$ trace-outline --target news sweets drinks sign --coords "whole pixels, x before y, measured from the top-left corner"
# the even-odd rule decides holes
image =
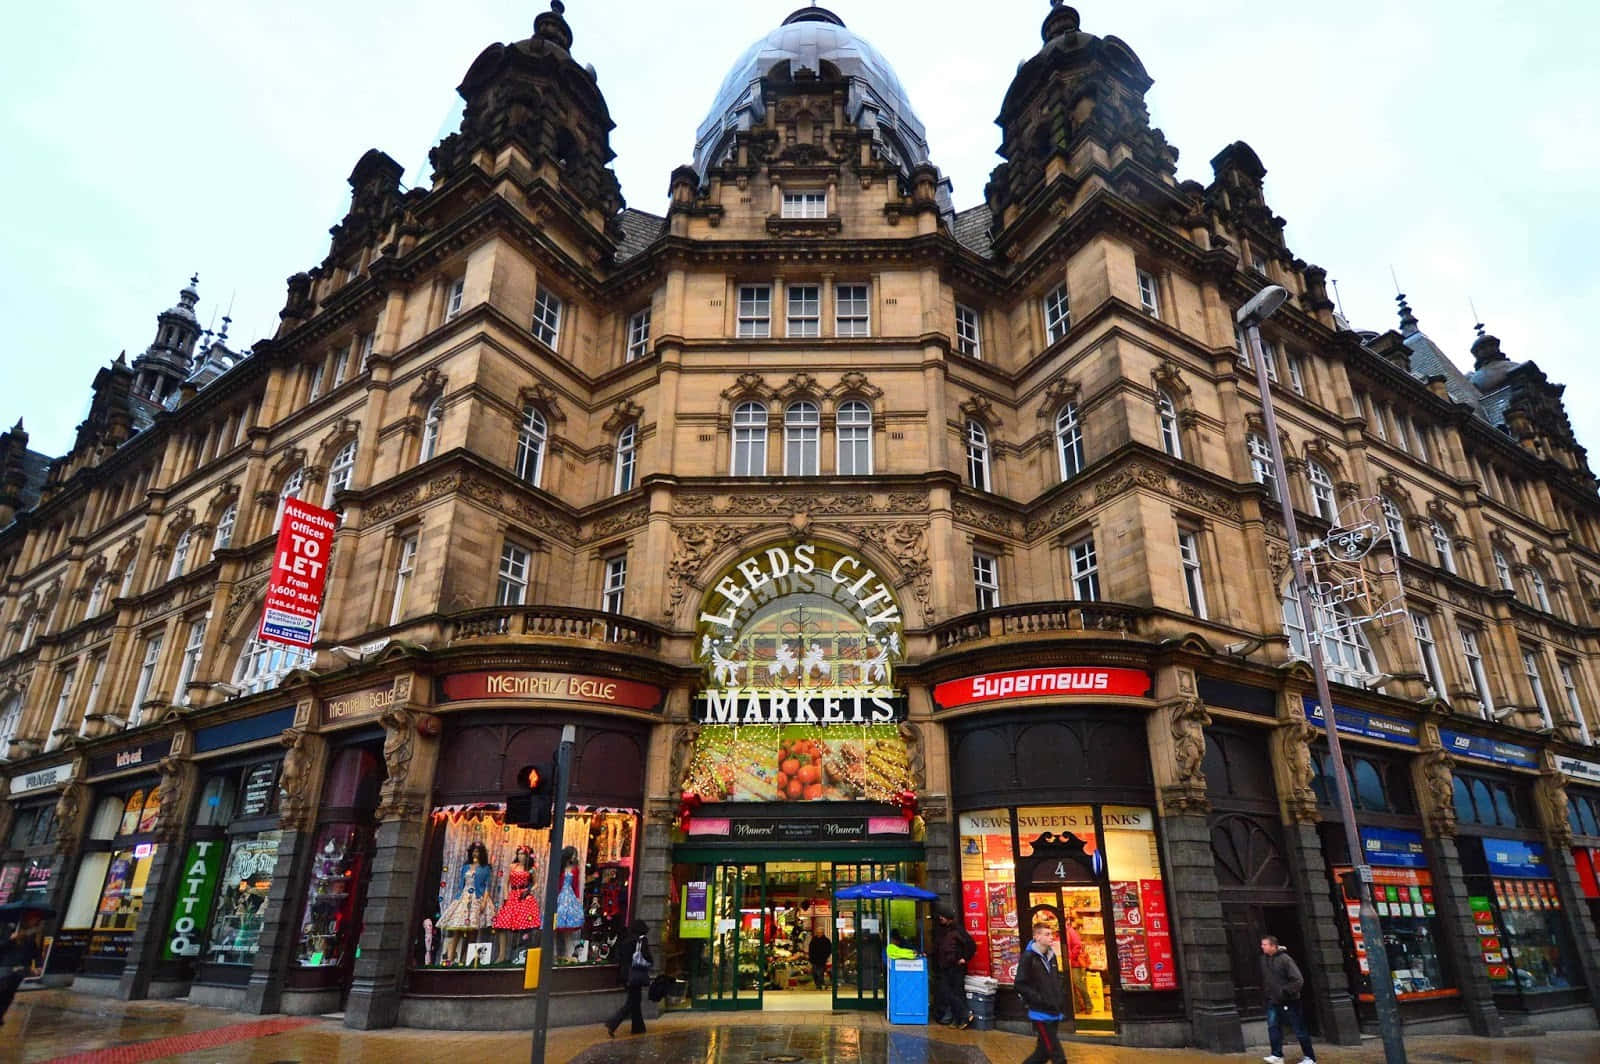
[[[307,648],[313,645],[326,579],[327,565],[338,517],[331,511],[291,497],[286,500],[274,562],[267,588],[263,615],[259,631],[259,639]]]

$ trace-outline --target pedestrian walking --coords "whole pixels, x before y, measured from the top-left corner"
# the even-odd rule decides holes
[[[827,989],[827,967],[833,951],[833,944],[827,933],[819,932],[812,937],[808,945],[807,951],[814,983],[817,989]]]
[[[1262,983],[1266,1004],[1270,1053],[1263,1058],[1266,1064],[1284,1064],[1282,1022],[1285,1015],[1289,1018],[1303,1054],[1301,1064],[1315,1064],[1313,1048],[1301,1005],[1304,977],[1297,964],[1274,936],[1264,936],[1260,942],[1262,955],[1261,966]]]
[[[32,966],[38,963],[41,955],[41,941],[42,919],[37,913],[28,913],[0,944],[0,1024],[4,1023],[4,1018],[21,984],[28,975]]]
[[[1091,1014],[1095,1011],[1088,992],[1086,975],[1090,965],[1090,958],[1081,934],[1081,919],[1075,915],[1068,919],[1065,932],[1067,961],[1073,994],[1075,1012],[1079,1014]]]
[[[934,1010],[937,1022],[966,1029],[976,1021],[967,1004],[965,990],[967,963],[975,952],[976,944],[949,909],[941,907],[936,913],[934,948]]]
[[[642,996],[651,979],[652,959],[647,942],[648,926],[642,919],[635,919],[614,947],[617,958],[619,980],[626,989],[625,1001],[605,1024],[609,1036],[614,1036],[624,1018],[631,1018],[631,1033],[638,1035],[646,1032],[642,1009]]]
[[[1055,930],[1049,923],[1035,923],[1032,930],[1033,939],[1023,953],[1015,977],[1015,986],[1028,1010],[1028,1016],[1036,1035],[1036,1047],[1021,1064],[1042,1064],[1046,1061],[1065,1064],[1066,1056],[1059,1035],[1059,1025],[1065,1006],[1065,993],[1062,985],[1060,964],[1055,946]]]

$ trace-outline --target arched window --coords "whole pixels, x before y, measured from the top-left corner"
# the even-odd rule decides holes
[[[6,698],[0,705],[0,759],[8,759],[10,755],[10,743],[15,738],[20,723],[22,711],[22,694],[18,692]]]
[[[1252,476],[1256,482],[1266,487],[1269,498],[1278,499],[1277,480],[1271,450],[1265,438],[1254,432],[1247,435],[1247,448],[1251,465]]]
[[[1316,461],[1307,461],[1307,472],[1316,511],[1323,519],[1332,522],[1337,520],[1338,512],[1333,480],[1327,469]]]
[[[231,543],[235,528],[238,509],[237,504],[230,504],[222,513],[218,519],[213,540],[212,552],[214,556],[217,551],[228,548]]]
[[[1407,538],[1403,513],[1397,504],[1386,495],[1379,498],[1387,530],[1393,541],[1395,550],[1400,553],[1409,555],[1410,551]]]
[[[241,694],[252,694],[276,688],[289,672],[297,668],[309,668],[315,656],[311,650],[260,640],[252,635],[243,648],[236,666],[233,684],[241,689]]]
[[[731,467],[733,476],[764,476],[766,472],[767,414],[766,406],[759,402],[750,401],[741,404],[734,410]]]
[[[169,580],[178,578],[184,573],[192,539],[192,529],[186,528],[180,535],[174,545],[168,575]]]
[[[982,424],[975,420],[968,420],[966,424],[966,446],[967,478],[970,486],[983,491],[991,491],[990,460],[989,443],[986,430]]]
[[[1448,572],[1453,574],[1457,572],[1449,531],[1439,519],[1432,519],[1431,524],[1431,532],[1438,559],[1438,564]]]
[[[535,486],[540,484],[548,433],[546,420],[541,411],[531,404],[523,406],[522,419],[517,440],[514,470],[517,476]]]
[[[872,412],[867,403],[859,400],[850,400],[840,405],[836,417],[837,443],[837,474],[843,476],[866,475],[873,473],[872,450]]]
[[[301,467],[290,473],[285,479],[280,489],[277,506],[272,527],[273,532],[278,531],[283,515],[286,502],[289,498],[299,498],[305,482],[305,469]]]
[[[1171,396],[1165,389],[1157,391],[1158,426],[1161,444],[1166,453],[1178,459],[1183,459],[1183,453],[1180,428],[1175,404]]]
[[[1514,593],[1516,589],[1512,574],[1512,570],[1505,554],[1499,547],[1494,547],[1493,552],[1493,561],[1497,576],[1501,587]]]
[[[635,484],[637,452],[637,424],[630,424],[621,430],[617,437],[615,449],[614,493],[619,494],[632,490]]]
[[[418,462],[425,462],[433,458],[437,453],[442,415],[442,396],[434,399],[427,409],[424,417]]]
[[[784,413],[785,475],[815,476],[819,470],[820,417],[817,405],[809,401],[798,401],[791,404]]]
[[[1317,626],[1322,635],[1323,655],[1330,680],[1354,686],[1370,686],[1379,673],[1375,657],[1361,630],[1343,603],[1317,609]],[[1309,660],[1309,648],[1305,624],[1295,595],[1290,590],[1282,599],[1282,613],[1285,632],[1289,639],[1291,656],[1304,660]]]
[[[331,507],[337,493],[349,488],[353,478],[357,449],[357,442],[351,439],[341,447],[335,455],[330,465],[324,506]]]
[[[1083,443],[1076,402],[1068,402],[1058,412],[1055,423],[1055,438],[1062,480],[1068,480],[1081,472],[1084,466]]]
[[[1530,564],[1528,568],[1528,578],[1535,602],[1539,609],[1547,613],[1552,612],[1547,583],[1544,575],[1539,566]]]

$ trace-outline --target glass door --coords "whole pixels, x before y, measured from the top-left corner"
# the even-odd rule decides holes
[[[836,896],[839,888],[895,876],[897,865],[870,863],[834,863],[833,870],[835,943],[833,993],[834,1007],[850,1009],[882,1009],[886,1007],[884,984],[885,947],[889,930],[889,903],[881,899],[841,899]]]
[[[712,923],[707,978],[704,982],[704,995],[697,1003],[708,1008],[731,1009],[761,1009],[765,966],[763,931],[767,913],[762,865],[715,865],[710,884],[709,910]]]
[[[1115,1030],[1110,1000],[1110,961],[1101,888],[1090,872],[1069,861],[1047,861],[1036,864],[1028,894],[1029,907],[1023,933],[1025,944],[1034,923],[1045,923],[1055,929],[1059,963],[1066,983],[1066,996],[1072,1007],[1072,1029],[1078,1033],[1109,1033]]]

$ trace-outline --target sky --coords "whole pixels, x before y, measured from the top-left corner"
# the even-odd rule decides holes
[[[19,8],[9,19],[13,44],[0,73],[0,197],[9,205],[0,232],[0,310],[10,325],[0,347],[0,429],[24,417],[34,449],[57,455],[69,447],[95,372],[126,348],[131,359],[154,339],[155,317],[197,271],[203,324],[233,310],[230,343],[236,350],[274,332],[288,276],[318,264],[348,203],[347,175],[364,150],[377,146],[418,176],[456,103],[455,87],[484,46],[528,37],[544,2],[379,0],[145,1],[136,5],[60,0]],[[1290,250],[1327,269],[1354,327],[1394,328],[1396,276],[1428,335],[1468,371],[1475,310],[1513,359],[1532,359],[1561,383],[1580,443],[1600,447],[1600,362],[1588,357],[1586,318],[1600,303],[1600,211],[1593,199],[1600,154],[1600,7],[1548,0],[1513,3],[1355,0],[1334,4],[1151,0],[1138,4],[1078,3],[1084,31],[1127,41],[1156,82],[1147,99],[1153,122],[1180,151],[1179,177],[1210,183],[1210,158],[1234,140],[1248,141],[1265,163],[1268,204],[1286,220]],[[661,213],[671,169],[692,159],[694,134],[734,58],[799,5],[799,0],[567,0],[576,59],[594,65],[612,113],[615,168],[629,206]],[[1048,0],[831,0],[830,7],[892,63],[927,128],[933,160],[952,181],[958,209],[980,204],[1000,136],[993,121],[1017,65],[1037,51]]]

